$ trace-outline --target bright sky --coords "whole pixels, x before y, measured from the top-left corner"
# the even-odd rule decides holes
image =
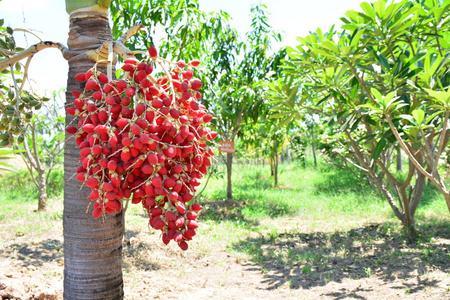
[[[270,21],[273,28],[277,31],[281,31],[284,35],[285,44],[292,46],[296,45],[296,37],[307,35],[309,31],[315,31],[318,27],[326,31],[334,24],[338,24],[340,19],[348,9],[360,10],[361,0],[266,0],[261,2],[266,4],[270,12]],[[36,34],[43,40],[48,40],[60,42],[66,45],[68,30],[68,16],[65,10],[65,1],[61,0],[2,0],[0,4],[0,18],[5,19],[5,24],[15,28],[33,29]],[[56,49],[46,49],[35,55],[30,65],[29,76],[34,82],[33,86],[37,92],[41,94],[65,87],[67,79],[67,63]],[[200,8],[206,12],[223,10],[231,14],[233,26],[244,33],[249,29],[251,21],[249,15],[251,5],[257,3],[257,0],[230,0],[226,1],[208,0],[200,0]],[[19,46],[25,48],[39,41],[39,40],[28,33],[24,39],[24,33],[18,32],[14,35]]]

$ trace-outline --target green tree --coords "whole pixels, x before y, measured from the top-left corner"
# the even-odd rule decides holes
[[[349,158],[352,165],[367,174],[371,182],[388,201],[394,212],[408,230],[409,238],[414,239],[417,235],[414,216],[421,197],[426,177],[444,194],[450,209],[448,193],[440,179],[438,162],[448,138],[447,127],[448,119],[446,94],[432,91],[449,87],[445,45],[448,40],[440,37],[448,37],[448,1],[426,1],[419,3],[405,1],[389,4],[385,1],[378,1],[371,4],[363,2],[361,6],[364,12],[348,11],[343,21],[342,32],[336,32],[333,27],[327,34],[320,30],[304,38],[299,38],[300,44],[296,49],[289,49],[290,61],[286,64],[287,72],[298,78],[297,83],[318,93],[313,104],[329,116],[329,123],[346,153],[343,158]],[[411,161],[405,178],[391,169],[394,154],[399,145]],[[297,108],[305,105],[304,97],[300,97],[300,101],[289,103]]]

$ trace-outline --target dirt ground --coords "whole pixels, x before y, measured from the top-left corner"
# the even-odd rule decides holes
[[[177,247],[163,246],[156,232],[149,232],[147,228],[140,231],[132,230],[128,231],[124,241],[123,263],[125,299],[320,299],[436,299],[450,299],[450,232],[443,230],[435,234],[431,244],[419,246],[407,244],[386,232],[378,224],[331,234],[318,231],[287,231],[275,237],[261,236],[250,237],[232,250],[224,245],[217,245],[207,251],[199,251],[195,246],[187,252],[181,252]],[[52,226],[36,235],[17,233],[12,237],[6,225],[0,234],[0,299],[62,299],[63,275],[63,245],[61,221],[55,220]],[[254,245],[261,255],[258,259],[250,255],[240,255],[238,249],[244,246]],[[294,258],[317,253],[312,264],[298,263]],[[289,254],[283,262],[278,259],[283,251]]]

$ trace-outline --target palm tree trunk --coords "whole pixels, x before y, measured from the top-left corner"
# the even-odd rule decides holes
[[[232,169],[233,153],[226,153],[226,159],[227,177],[227,201],[229,201],[233,200],[232,193]]]
[[[82,300],[107,299],[123,299],[123,282],[121,266],[122,258],[122,246],[123,222],[121,213],[114,216],[109,215],[104,218],[94,219],[91,215],[92,207],[88,198],[89,190],[86,186],[82,186],[74,177],[78,164],[79,150],[74,138],[66,135],[64,168],[65,172],[63,229],[64,233],[64,299]],[[68,44],[70,50],[82,52],[98,48],[104,41],[112,39],[107,13],[97,11],[72,12],[70,16],[70,28]],[[69,70],[66,97],[66,105],[71,105],[73,101],[72,90],[81,88],[80,83],[74,80],[75,75],[80,72],[85,72],[93,66],[94,62],[76,56],[69,60]],[[71,124],[73,117],[68,115],[66,119],[66,124]]]

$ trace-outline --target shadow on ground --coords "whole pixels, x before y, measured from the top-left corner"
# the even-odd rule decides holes
[[[438,280],[420,278],[428,272],[438,270],[450,274],[450,223],[447,222],[421,229],[422,237],[414,244],[406,243],[406,237],[400,232],[395,232],[390,224],[379,224],[343,232],[328,233],[322,232],[309,233],[293,232],[246,239],[232,246],[233,250],[250,254],[251,260],[246,269],[252,271],[259,270],[264,273],[264,280],[269,286],[269,290],[276,289],[286,284],[292,289],[307,289],[318,286],[323,286],[332,281],[341,282],[345,279],[354,279],[367,278],[373,275],[387,282],[391,282],[395,280],[417,278],[414,284],[406,283],[397,288],[408,289],[410,294],[415,293],[440,284]],[[336,290],[332,295],[336,299],[342,299],[348,297],[359,299],[356,294],[349,295],[347,291]]]
[[[63,243],[59,240],[47,239],[42,241],[29,243],[21,243],[23,244],[16,243],[4,246],[4,248],[0,250],[0,252],[4,252],[4,256],[11,259],[15,259],[20,261],[23,267],[27,267],[31,265],[36,266],[41,266],[45,262],[51,262],[56,261],[63,258]]]

